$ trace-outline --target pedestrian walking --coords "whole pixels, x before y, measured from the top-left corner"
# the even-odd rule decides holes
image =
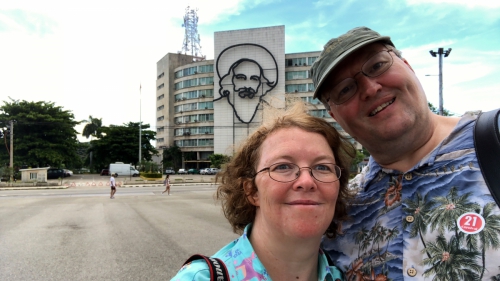
[[[114,199],[114,195],[116,192],[116,186],[115,177],[114,179],[115,174],[113,173],[112,172],[110,179],[110,186],[111,188],[110,199]]]
[[[169,196],[170,194],[170,182],[169,175],[166,175],[166,177],[164,181],[164,184],[166,188],[162,193],[163,195],[166,191]]]

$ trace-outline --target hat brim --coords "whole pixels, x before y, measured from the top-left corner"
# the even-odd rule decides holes
[[[321,77],[317,86],[314,93],[313,98],[316,98],[320,100],[320,97],[318,97],[320,90],[324,82],[329,75],[334,69],[336,65],[340,63],[341,61],[354,52],[365,46],[375,42],[382,41],[384,41],[389,44],[393,46],[395,45],[391,42],[391,41],[389,36],[382,36],[380,37],[375,38],[365,41],[364,41],[356,45],[343,53],[339,56],[332,62],[330,64],[327,68],[327,69]]]

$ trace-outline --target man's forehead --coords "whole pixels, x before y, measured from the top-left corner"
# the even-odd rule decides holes
[[[336,76],[345,72],[346,71],[350,71],[355,73],[361,70],[362,65],[372,56],[376,53],[385,49],[385,45],[379,42],[374,43],[370,44],[361,48],[350,54],[345,58],[330,72],[329,77],[334,80]],[[342,78],[347,78],[346,76]]]

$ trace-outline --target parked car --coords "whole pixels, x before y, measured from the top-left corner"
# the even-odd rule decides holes
[[[69,177],[73,175],[73,171],[66,169],[64,169],[64,175],[65,177]]]
[[[184,169],[179,169],[177,173],[178,174],[187,174],[187,171]]]
[[[101,176],[106,176],[104,175],[109,176],[110,175],[109,170],[110,169],[102,169],[100,173]]]
[[[200,174],[203,175],[207,174],[207,172],[208,168],[202,168],[204,169],[200,169]]]
[[[213,175],[217,174],[219,171],[219,169],[215,168],[207,168],[206,174]]]
[[[190,174],[198,174],[201,172],[197,169],[189,169],[187,173]]]
[[[53,179],[64,178],[65,174],[63,169],[53,168],[49,168],[47,171],[47,179]]]
[[[168,168],[165,170],[165,174],[172,175],[176,174],[175,173],[175,170],[172,168]]]

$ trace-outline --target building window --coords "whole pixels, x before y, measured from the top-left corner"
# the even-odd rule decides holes
[[[175,83],[175,90],[177,90],[189,87],[197,86],[198,84],[198,79],[194,78],[196,79],[185,80],[177,83]]]
[[[198,109],[202,110],[209,109],[213,109],[213,101],[208,101],[210,102],[202,102],[198,103]]]
[[[290,84],[285,86],[285,90],[287,93],[300,92],[307,92],[307,84]]]
[[[164,116],[161,116],[157,118],[157,121],[163,121],[164,120]]]
[[[157,87],[157,90],[159,90],[163,88],[164,87],[164,83],[163,83]]]
[[[158,107],[157,110],[158,111],[163,110],[164,109],[164,105],[162,105]]]
[[[322,103],[318,100],[319,99],[314,98],[311,96],[307,97],[301,97],[302,101],[306,103],[311,103],[309,104],[318,105]]]
[[[286,72],[286,80],[303,79],[307,79],[308,77],[308,71],[288,71],[290,72]]]
[[[183,69],[179,71],[175,72],[175,78],[178,78],[185,77],[185,76],[197,74],[197,67],[195,66],[196,67],[191,67]]]
[[[319,110],[311,110],[310,109],[309,114],[313,116],[322,118],[329,117],[330,117],[326,110],[327,109],[323,109]]]
[[[164,142],[164,138],[159,138],[158,137],[157,142]]]
[[[158,127],[157,130],[158,134],[159,133],[164,131],[164,127],[162,126],[163,127]]]
[[[164,98],[164,94],[163,94],[159,96],[158,95],[157,100],[160,100]]]
[[[306,66],[307,64],[307,60],[304,56],[304,58],[300,58],[286,59],[286,67],[295,66]]]
[[[198,85],[208,85],[213,84],[214,78],[212,77],[202,77],[204,78],[199,78]]]
[[[315,88],[313,83],[308,83],[307,85],[308,91],[313,92],[315,91]]]
[[[161,73],[161,74],[157,76],[157,79],[159,79],[163,77],[164,77],[164,72]]]
[[[31,173],[30,171],[30,178],[29,176],[30,180],[36,180],[37,179],[37,175],[39,174],[35,173]]]
[[[318,56],[314,56],[316,57],[308,57],[308,65],[311,65],[317,60]]]
[[[198,67],[198,72],[201,73],[209,73],[213,72],[213,64],[209,65],[205,65],[201,66]]]

